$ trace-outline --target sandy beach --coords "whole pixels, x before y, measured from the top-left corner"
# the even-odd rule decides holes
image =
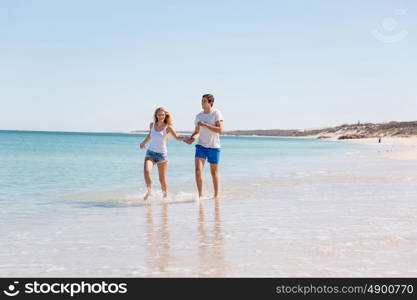
[[[380,144],[378,142],[378,138],[351,139],[353,140],[340,140],[343,142],[350,142],[359,143],[374,144],[384,147],[384,151],[380,156],[392,159],[403,160],[417,160],[417,137],[383,137]]]
[[[382,157],[399,160],[417,160],[417,136],[407,137],[383,137],[380,144],[377,138],[347,139],[342,140],[338,140],[338,136],[334,136],[329,138],[323,139],[324,140],[336,141],[348,143],[359,143],[372,145],[373,144],[383,147],[380,156]],[[236,135],[239,136],[251,137],[253,138],[262,137],[296,139],[316,139],[321,135],[301,136],[297,137],[279,136],[262,136],[252,135],[248,136],[242,135]]]

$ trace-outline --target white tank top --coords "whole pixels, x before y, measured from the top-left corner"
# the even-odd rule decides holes
[[[151,130],[150,132],[151,140],[149,145],[148,150],[159,153],[167,153],[167,145],[166,147],[167,141],[167,135],[168,137],[167,130],[167,126],[166,126],[160,131],[155,130],[155,124],[152,124]]]

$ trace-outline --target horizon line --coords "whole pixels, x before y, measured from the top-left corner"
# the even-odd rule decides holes
[[[293,130],[297,131],[316,130],[335,127],[347,125],[364,124],[388,124],[394,122],[398,123],[401,122],[417,122],[417,120],[411,121],[396,121],[392,120],[392,121],[374,123],[372,122],[366,122],[346,123],[338,125],[333,125],[318,127],[298,129],[296,128],[289,128],[285,129],[283,128],[261,129],[238,129],[228,130],[224,133],[230,132],[241,131],[253,131],[282,130],[286,130],[290,131]],[[37,132],[48,132],[71,133],[107,133],[130,134],[137,134],[150,131],[149,129],[145,130],[138,130],[138,129],[127,131],[82,131],[74,130],[76,131],[64,130],[44,130],[22,129],[0,129],[0,131],[14,131]],[[190,130],[175,130],[178,132],[185,132],[183,133],[194,132]]]

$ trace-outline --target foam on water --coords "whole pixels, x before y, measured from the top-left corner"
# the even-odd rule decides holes
[[[94,192],[88,192],[73,194],[69,194],[55,199],[59,203],[65,203],[85,206],[110,207],[126,207],[133,206],[156,205],[162,205],[178,203],[185,203],[197,201],[198,199],[197,195],[193,193],[178,191],[180,192],[169,193],[168,197],[164,198],[161,191],[155,191],[150,199],[146,201],[144,199],[145,192],[142,188],[137,191],[130,189],[115,189],[117,190]]]

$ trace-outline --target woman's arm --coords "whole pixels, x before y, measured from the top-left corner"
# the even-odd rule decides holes
[[[176,140],[182,141],[185,139],[180,136],[178,135],[177,134],[175,130],[172,126],[168,126],[167,129],[168,133],[172,135]]]
[[[153,123],[150,123],[150,129],[148,134],[145,138],[141,144],[140,142],[140,148],[143,149],[145,148],[147,143],[149,142],[151,138],[150,133],[150,131],[153,125]]]

